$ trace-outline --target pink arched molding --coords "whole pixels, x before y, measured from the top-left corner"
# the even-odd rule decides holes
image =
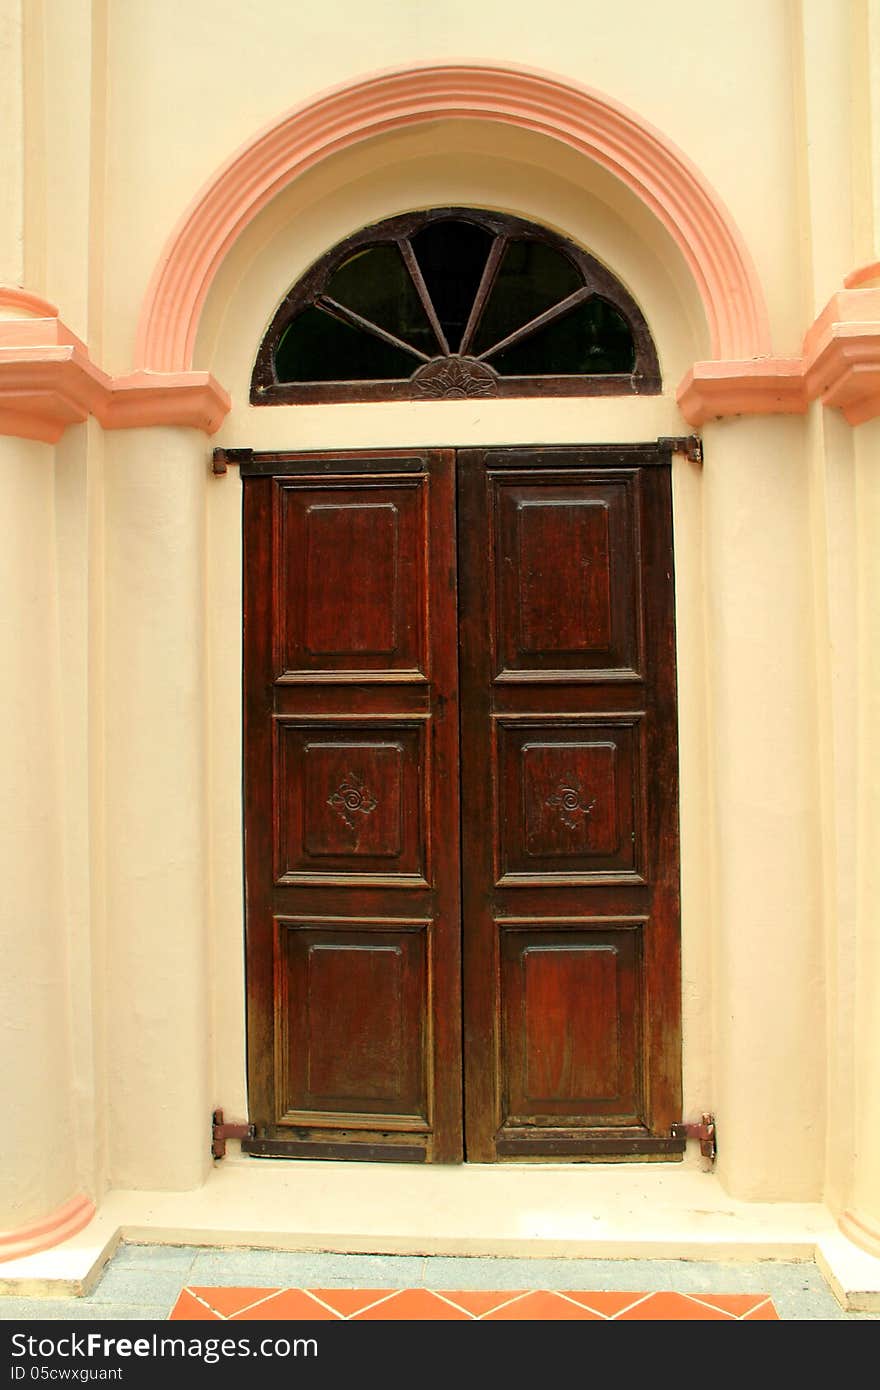
[[[234,241],[272,198],[305,171],[330,156],[372,136],[440,118],[479,118],[545,134],[586,155],[621,180],[657,217],[681,249],[703,300],[715,358],[745,360],[770,354],[769,328],[762,290],[749,253],[724,206],[688,158],[637,114],[593,91],[533,71],[473,65],[449,65],[393,71],[340,87],[287,113],[234,155],[202,190],[172,233],[148,288],[142,308],[135,355],[136,368],[176,373],[190,369],[200,314],[214,276]]]
[[[84,1194],[78,1194],[43,1218],[11,1231],[0,1231],[0,1262],[18,1259],[46,1250],[75,1235],[87,1225],[94,1215],[96,1209],[93,1201]]]

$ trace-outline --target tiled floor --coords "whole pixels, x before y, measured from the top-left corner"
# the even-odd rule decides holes
[[[387,1320],[449,1321],[722,1320],[779,1320],[771,1299],[763,1294],[693,1295],[670,1292],[501,1291],[461,1290],[437,1292],[426,1289],[401,1290],[210,1288],[196,1287],[183,1290],[170,1316],[172,1320],[199,1321],[297,1321]]]
[[[592,1290],[605,1294],[668,1293],[690,1294],[705,1301],[719,1295],[746,1294],[771,1298],[780,1320],[815,1320],[877,1319],[880,1315],[844,1313],[814,1264],[777,1262],[729,1263],[683,1261],[572,1260],[311,1254],[172,1246],[122,1245],[91,1294],[84,1298],[38,1299],[0,1298],[0,1319],[96,1320],[113,1319],[167,1320],[183,1289],[212,1290],[216,1300],[218,1289],[309,1290],[366,1290],[383,1292],[429,1290],[448,1297],[446,1291],[520,1294],[523,1290],[548,1291]]]

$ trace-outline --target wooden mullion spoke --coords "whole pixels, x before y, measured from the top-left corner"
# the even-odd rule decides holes
[[[467,355],[490,292],[494,284],[501,259],[509,240],[504,234],[498,234],[491,247],[463,335],[461,341],[459,351],[460,355]]]
[[[575,306],[594,294],[593,288],[584,286],[525,324],[479,355],[479,360],[483,360],[512,345],[562,316]]]
[[[450,356],[450,347],[436,312],[429,292],[409,239],[404,237],[398,243],[402,256],[443,355]]]
[[[350,324],[379,338],[388,344],[408,353],[425,362],[432,360],[429,356],[381,327],[325,294],[320,294],[314,301],[317,306],[332,316]]]

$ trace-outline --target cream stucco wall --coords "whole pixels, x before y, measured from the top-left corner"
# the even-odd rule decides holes
[[[856,786],[858,790],[856,847],[858,899],[855,983],[850,995],[856,1005],[849,1014],[851,1037],[846,1039],[855,1060],[852,1088],[855,1165],[848,1196],[849,1215],[858,1223],[856,1234],[877,1233],[880,1172],[880,1012],[877,1007],[876,983],[880,974],[880,932],[877,925],[878,880],[880,837],[880,674],[878,670],[878,625],[880,621],[877,527],[880,517],[880,481],[876,467],[880,437],[877,420],[856,430],[855,449],[856,500],[859,573],[857,609],[859,666]]]
[[[4,1084],[16,1115],[16,1181],[4,1187],[4,1224],[16,1227],[69,1197],[69,1170],[77,1164],[69,1142],[73,1113],[73,1078],[68,1046],[71,1022],[70,963],[65,915],[62,728],[58,566],[54,547],[55,511],[53,452],[43,444],[0,439],[5,493],[0,550],[2,592],[16,601],[5,605],[1,626],[4,714],[2,724],[4,793],[0,837],[3,848],[4,927],[0,976]]]
[[[25,1224],[81,1189],[100,1199],[109,1187],[189,1189],[205,1180],[210,1109],[245,1115],[241,836],[241,481],[210,475],[211,444],[293,448],[642,440],[688,432],[673,393],[688,365],[709,353],[709,336],[693,278],[667,231],[618,179],[550,138],[484,122],[440,120],[336,153],[279,193],[228,251],[205,304],[194,360],[230,390],[233,405],[215,441],[182,426],[102,432],[94,421],[68,429],[57,446],[0,438],[3,594],[5,804],[0,867],[4,887],[3,1076],[28,1143],[6,1158],[0,1227]],[[394,65],[455,60],[523,64],[608,92],[681,146],[727,206],[755,261],[767,301],[775,352],[796,353],[810,320],[856,263],[876,255],[879,8],[874,0],[677,0],[673,5],[546,2],[538,26],[525,0],[327,5],[153,0],[0,0],[0,116],[0,269],[4,278],[50,298],[107,371],[129,370],[141,301],[168,234],[201,185],[258,128],[326,87]],[[877,1105],[876,835],[878,826],[876,616],[876,424],[853,427],[816,403],[805,416],[707,423],[703,469],[675,456],[674,485],[681,774],[685,1114],[718,1113],[721,1182],[747,1200],[826,1201],[880,1219],[880,1116]],[[557,227],[613,268],[643,307],[660,349],[664,395],[630,400],[495,401],[252,409],[246,401],[253,354],[279,299],[315,257],[358,226],[406,208],[449,203],[501,208]]]
[[[779,351],[797,350],[802,332],[797,254],[796,149],[792,83],[795,48],[786,0],[722,0],[708,8],[701,0],[676,0],[674,15],[648,2],[627,10],[554,0],[542,6],[539,24],[529,0],[490,0],[477,7],[460,0],[335,6],[331,17],[317,0],[293,6],[258,4],[250,30],[233,0],[192,0],[184,8],[167,0],[110,5],[109,48],[111,71],[126,75],[110,84],[108,161],[120,172],[108,189],[107,236],[129,253],[108,265],[107,291],[118,306],[107,346],[108,364],[119,370],[130,358],[138,300],[130,301],[132,284],[144,287],[174,222],[206,178],[246,139],[287,109],[325,89],[377,70],[421,62],[484,61],[526,65],[596,88],[637,110],[686,151],[731,209],[761,272]]]

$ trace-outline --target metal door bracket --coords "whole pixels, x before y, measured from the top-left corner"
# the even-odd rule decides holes
[[[668,449],[673,453],[683,453],[689,461],[703,463],[703,451],[701,437],[694,435],[681,437],[658,437],[657,444],[662,449]]]
[[[686,1140],[691,1139],[700,1141],[701,1155],[714,1163],[717,1152],[715,1117],[711,1114],[703,1113],[700,1123],[675,1122],[671,1127],[671,1133],[673,1138]]]
[[[224,1124],[224,1113],[222,1109],[218,1109],[213,1112],[212,1135],[212,1154],[215,1159],[225,1158],[226,1150],[226,1140],[231,1139],[245,1139],[254,1137],[255,1127],[251,1124]]]
[[[253,448],[229,448],[215,447],[212,454],[212,472],[219,477],[227,473],[228,464],[239,465],[250,461],[253,455]]]

